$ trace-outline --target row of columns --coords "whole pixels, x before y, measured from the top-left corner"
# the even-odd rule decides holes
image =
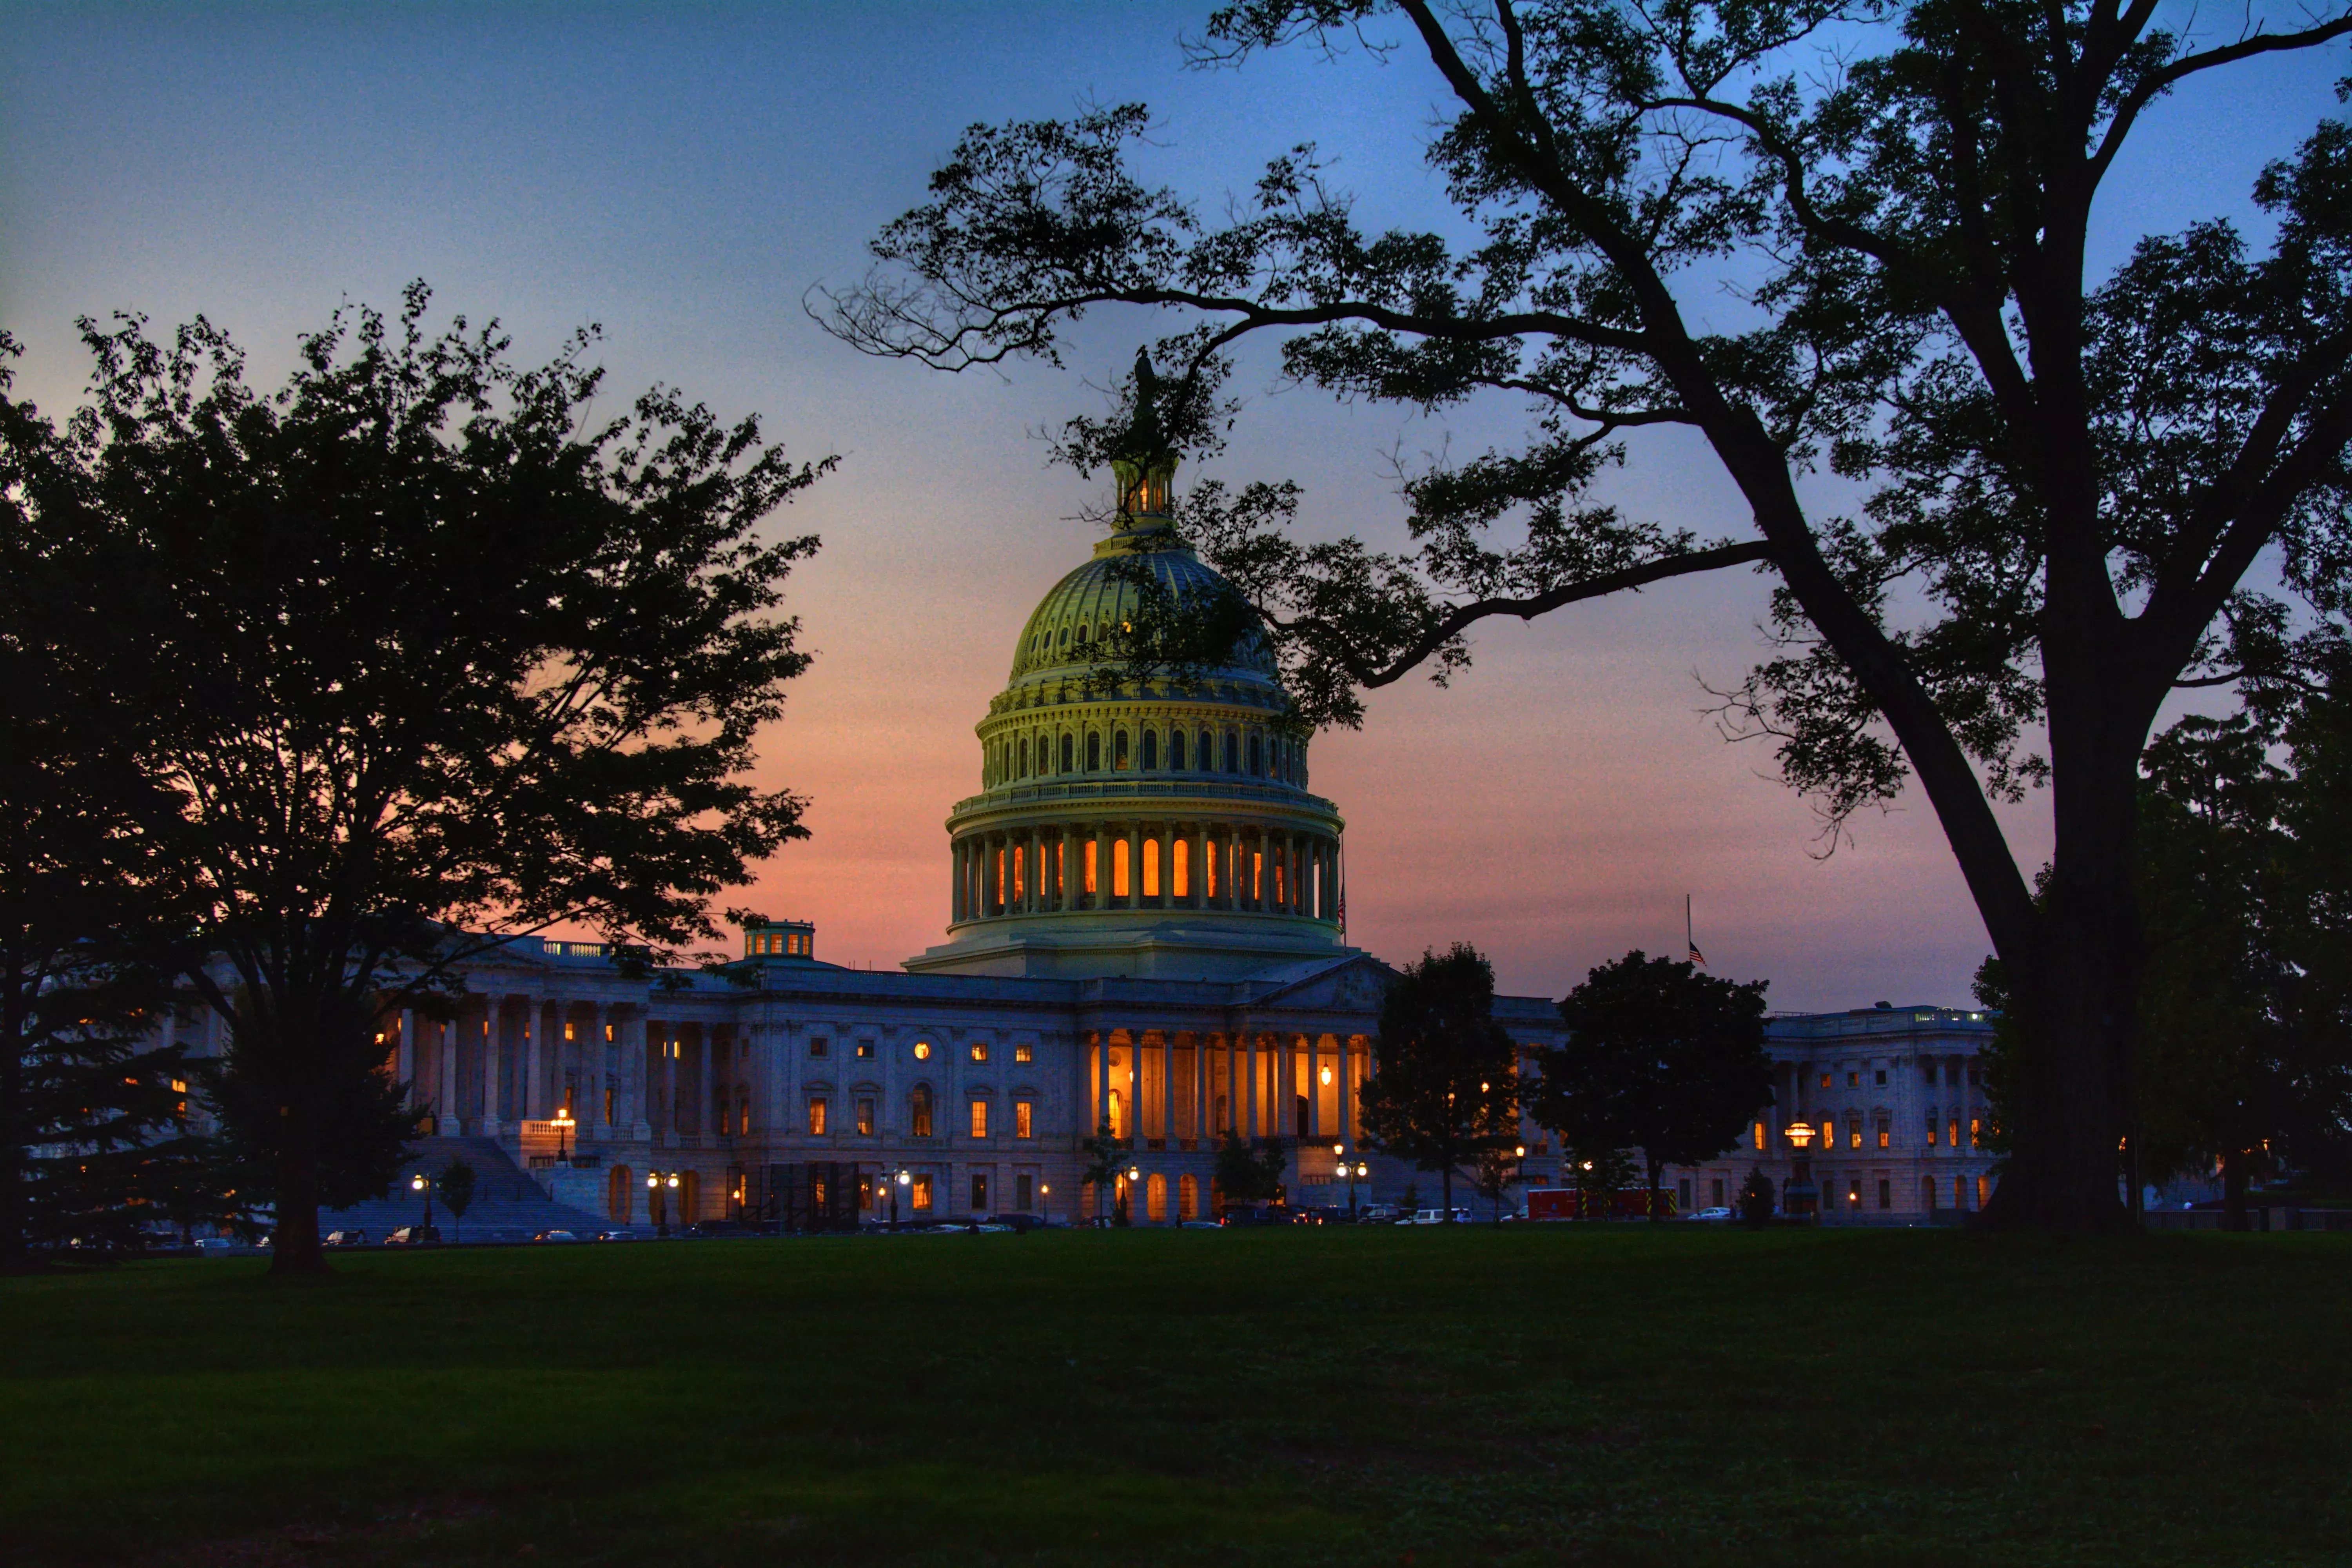
[[[1045,826],[964,835],[953,844],[951,903],[956,922],[998,916],[1112,909],[1181,908],[1294,915],[1337,921],[1340,845],[1336,836],[1223,824],[1095,823],[1077,826]]]
[[[389,1066],[412,1087],[413,1101],[438,1116],[446,1131],[462,1124],[489,1137],[520,1121],[548,1120],[567,1103],[583,1138],[594,1139],[607,1127],[642,1141],[657,1130],[685,1133],[730,1132],[735,1083],[724,1106],[715,1093],[726,1064],[718,1031],[706,1024],[692,1041],[679,1026],[652,1019],[636,1005],[530,995],[518,1037],[507,1037],[508,995],[468,996],[453,1019],[433,1020],[408,1009],[398,1016],[397,1038]],[[690,1107],[680,1101],[681,1066],[689,1051],[696,1057]],[[477,1069],[469,1083],[460,1072],[468,1058]],[[505,1092],[510,1073],[515,1081],[512,1100]],[[462,1048],[478,1040],[478,1054]]]
[[[1119,1095],[1118,1135],[1139,1140],[1191,1137],[1211,1140],[1230,1131],[1244,1138],[1298,1137],[1309,1142],[1358,1140],[1357,1090],[1370,1069],[1369,1043],[1362,1037],[1172,1033],[1154,1030],[1120,1031],[1089,1036],[1093,1078],[1087,1134],[1109,1121],[1113,1093]],[[1155,1119],[1148,1119],[1146,1053],[1159,1054],[1159,1082],[1166,1088]],[[1326,1118],[1320,1074],[1327,1065],[1333,1073],[1333,1114]],[[1296,1102],[1302,1065],[1307,1085],[1306,1126],[1298,1125]],[[1189,1058],[1192,1071],[1179,1088],[1179,1058]],[[1114,1068],[1114,1054],[1124,1050],[1124,1068]]]

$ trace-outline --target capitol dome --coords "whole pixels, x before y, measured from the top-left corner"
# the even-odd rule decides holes
[[[1331,803],[1308,792],[1307,736],[1293,721],[1276,662],[1262,635],[1245,633],[1223,658],[1178,678],[1113,679],[1096,657],[1106,637],[1130,627],[1144,600],[1143,574],[1179,607],[1199,607],[1230,590],[1176,533],[1167,514],[1167,464],[1144,476],[1123,472],[1122,505],[1115,531],[1045,594],[1019,633],[1008,682],[978,725],[981,793],[957,803],[947,822],[951,854],[950,940],[906,963],[914,972],[1077,976],[1133,975],[1221,980],[1341,952],[1339,921],[1342,821]]]

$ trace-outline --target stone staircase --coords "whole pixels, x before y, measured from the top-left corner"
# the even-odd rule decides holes
[[[428,1137],[416,1142],[385,1196],[341,1209],[320,1208],[320,1234],[352,1228],[363,1229],[372,1246],[396,1228],[423,1221],[424,1201],[409,1188],[411,1177],[420,1172],[436,1178],[454,1159],[464,1159],[477,1173],[476,1193],[462,1222],[453,1222],[436,1195],[433,1218],[445,1242],[526,1241],[543,1229],[568,1229],[585,1242],[603,1230],[620,1229],[652,1236],[652,1226],[614,1226],[595,1212],[553,1200],[495,1139],[466,1137]]]

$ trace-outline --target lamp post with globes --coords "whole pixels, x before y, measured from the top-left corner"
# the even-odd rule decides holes
[[[556,1163],[560,1166],[568,1165],[568,1137],[577,1124],[566,1105],[558,1110],[550,1123],[559,1133],[559,1148],[556,1157]]]
[[[429,1234],[433,1226],[433,1194],[435,1184],[431,1177],[420,1171],[413,1174],[410,1184],[413,1192],[421,1194],[424,1205],[422,1228],[424,1233]]]
[[[1338,1171],[1348,1182],[1349,1197],[1349,1211],[1350,1223],[1357,1223],[1359,1216],[1357,1187],[1359,1182],[1369,1178],[1369,1163],[1360,1160],[1350,1162],[1346,1155],[1343,1143],[1335,1143],[1333,1147]]]
[[[666,1239],[670,1234],[668,1219],[669,1205],[665,1198],[676,1194],[680,1185],[680,1172],[650,1171],[647,1175],[646,1184],[656,1209],[657,1236]]]
[[[1133,1219],[1133,1200],[1142,1179],[1142,1173],[1139,1165],[1130,1165],[1127,1173],[1127,1190],[1120,1196],[1118,1204],[1118,1222],[1122,1224],[1131,1224]]]

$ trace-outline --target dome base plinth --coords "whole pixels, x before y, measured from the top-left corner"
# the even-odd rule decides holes
[[[1268,921],[1261,931],[1217,923],[1154,922],[1139,926],[1072,922],[1066,917],[992,921],[902,963],[909,973],[1062,978],[1124,977],[1232,981],[1310,959],[1339,958],[1356,953],[1320,922]]]

